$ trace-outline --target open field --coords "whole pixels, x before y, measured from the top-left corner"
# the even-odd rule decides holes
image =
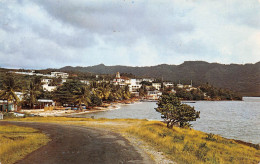
[[[129,139],[133,137],[141,141],[141,143],[149,146],[158,152],[162,152],[167,158],[178,163],[259,163],[260,159],[260,150],[240,143],[239,143],[234,140],[228,139],[215,135],[205,133],[191,129],[183,129],[176,127],[172,129],[168,129],[165,124],[157,121],[152,121],[132,119],[100,119],[78,118],[52,117],[31,117],[26,118],[22,118],[10,119],[9,121],[49,122],[65,124],[78,125],[99,128],[121,133],[125,137]],[[149,155],[155,155],[147,150]]]
[[[48,137],[37,130],[36,130],[32,128],[17,126],[11,125],[6,124],[8,125],[1,125],[0,128],[0,163],[5,164],[10,164],[15,162],[16,161],[21,159],[27,155],[40,147],[44,145],[49,141]]]

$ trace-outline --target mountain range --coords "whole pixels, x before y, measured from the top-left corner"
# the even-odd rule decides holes
[[[152,77],[165,80],[172,81],[178,83],[188,84],[192,81],[195,86],[200,84],[207,83],[211,84],[217,87],[230,89],[234,91],[239,93],[244,96],[260,96],[260,62],[253,64],[228,64],[210,63],[202,61],[186,61],[179,65],[173,65],[163,64],[154,66],[136,67],[116,65],[117,66],[106,66],[103,64],[93,66],[83,67],[74,67],[68,66],[58,69],[61,71],[67,71],[102,74],[115,74],[116,72],[125,73],[130,73],[135,75],[139,77]]]

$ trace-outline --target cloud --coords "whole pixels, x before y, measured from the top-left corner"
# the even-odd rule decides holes
[[[259,50],[260,16],[260,5],[259,1],[255,0],[248,2],[240,0],[218,1],[194,1],[190,0],[184,1],[179,0],[173,1],[169,0],[163,1],[159,1],[153,0],[148,3],[146,1],[122,0],[118,1],[110,0],[97,1],[93,0],[84,1],[80,0],[69,0],[65,2],[60,0],[0,0],[0,66],[5,67],[40,68],[61,67],[66,65],[81,66],[93,65],[101,63],[108,65],[129,65],[136,66],[161,64],[159,63],[179,64],[187,60],[205,60],[210,62],[231,63],[239,63],[256,62],[260,60]]]

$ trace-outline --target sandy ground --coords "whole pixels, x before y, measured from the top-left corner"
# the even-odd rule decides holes
[[[20,110],[20,112],[25,113],[33,114],[39,116],[47,117],[56,116],[67,116],[80,114],[91,113],[103,111],[116,109],[120,107],[122,104],[118,103],[116,104],[110,104],[109,106],[105,107],[94,107],[93,109],[89,110],[80,111],[72,110],[50,110],[44,111],[44,109],[31,109]]]

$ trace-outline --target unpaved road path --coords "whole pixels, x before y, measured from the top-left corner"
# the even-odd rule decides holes
[[[17,164],[82,164],[80,163],[89,164],[119,164],[123,163],[144,164],[150,164],[155,163],[146,154],[130,144],[129,141],[124,138],[118,134],[109,131],[85,127],[80,126],[46,123],[24,122],[0,122],[0,125],[5,123],[21,126],[25,126],[35,128],[47,134],[52,140],[46,145],[42,147],[28,155],[22,160],[17,162]]]

